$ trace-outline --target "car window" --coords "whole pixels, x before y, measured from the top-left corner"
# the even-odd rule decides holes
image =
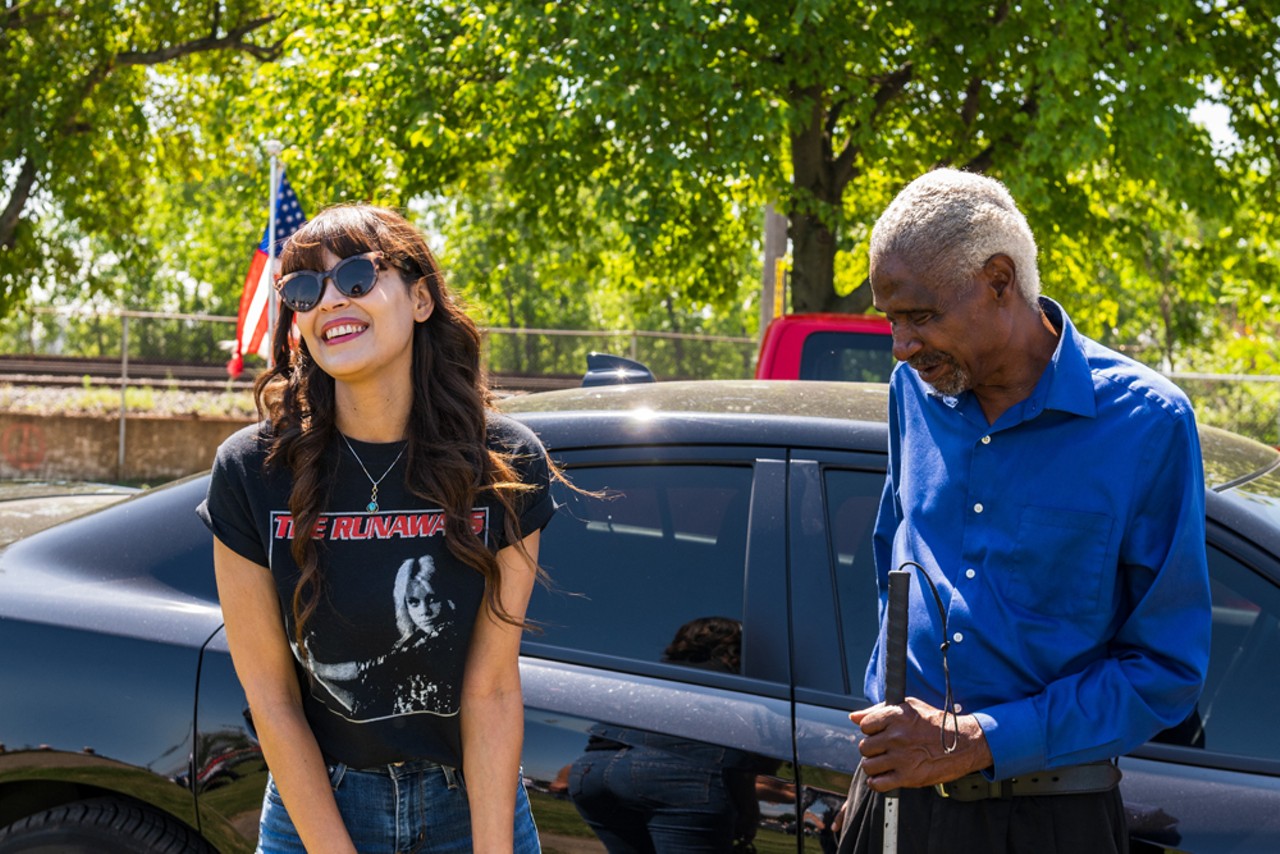
[[[877,635],[878,601],[872,543],[874,524],[884,480],[884,474],[828,468],[824,476],[829,544],[835,570],[841,629],[850,688],[854,694],[860,694],[866,665]]]
[[[850,381],[861,382],[887,382],[896,363],[892,353],[892,337],[888,335],[850,332],[816,332],[806,338],[801,353],[800,377],[809,380]]]
[[[1274,470],[1262,476],[1235,487],[1232,491],[1234,495],[1245,499],[1244,506],[1256,513],[1267,518],[1272,525],[1280,524],[1280,470]]]
[[[661,660],[681,629],[698,620],[721,618],[739,626],[742,620],[748,507],[753,474],[750,466],[672,465],[574,467],[567,473],[577,488],[597,495],[585,495],[558,484],[554,489],[560,509],[542,542],[540,559],[551,579],[552,589],[536,588],[528,613],[541,629],[529,642],[655,662]],[[732,667],[704,661],[698,665],[736,671],[736,660]]]
[[[1212,597],[1212,631],[1210,665],[1205,687],[1194,713],[1180,726],[1161,734],[1156,741],[1204,748],[1209,751],[1280,761],[1280,740],[1276,736],[1275,710],[1280,702],[1280,681],[1275,678],[1275,664],[1280,658],[1280,589],[1235,559],[1212,546],[1208,550]]]

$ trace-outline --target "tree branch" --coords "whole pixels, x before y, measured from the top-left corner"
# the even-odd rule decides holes
[[[873,78],[873,83],[878,83],[878,87],[873,97],[875,104],[867,120],[868,125],[874,126],[875,121],[889,103],[901,95],[912,79],[914,71],[913,63],[908,60],[892,72],[878,78]],[[854,177],[854,164],[861,151],[860,146],[856,145],[857,131],[863,126],[860,120],[854,128],[849,141],[833,163],[832,174],[837,186],[842,187]]]
[[[115,64],[121,66],[141,65],[146,66],[157,65],[187,55],[218,50],[240,50],[267,62],[277,57],[281,46],[280,42],[270,45],[260,45],[245,41],[244,37],[274,20],[276,15],[268,15],[248,22],[229,31],[223,36],[214,35],[150,51],[126,51],[115,56]]]
[[[116,67],[136,65],[148,66],[160,64],[182,56],[217,50],[242,50],[267,62],[278,55],[281,43],[265,46],[246,41],[245,36],[271,22],[277,16],[269,15],[249,21],[221,36],[214,35],[152,51],[136,51],[124,52],[92,69],[78,84],[81,93],[79,98],[68,99],[68,103],[74,105],[61,121],[55,122],[54,134],[71,134],[89,132],[93,127],[80,118],[80,110],[85,101]],[[40,170],[35,158],[27,154],[0,219],[0,248],[10,249],[15,245],[18,222],[34,188]],[[21,6],[9,10],[10,16]]]
[[[1020,147],[1021,141],[1009,132],[998,139],[994,140],[962,167],[967,171],[973,171],[984,173],[989,170],[994,163],[997,149],[1013,151]],[[1019,112],[1024,114],[1033,119],[1038,114],[1038,99],[1034,88],[1019,108]]]
[[[846,97],[835,99],[831,107],[828,111],[825,127],[826,135],[830,138],[834,138],[837,124],[845,106],[852,101],[852,96],[846,96]]]
[[[36,176],[36,166],[33,158],[27,156],[18,175],[3,213],[0,213],[0,249],[12,249],[16,243],[16,234],[18,221],[34,187]]]
[[[967,127],[971,127],[980,109],[979,101],[982,91],[983,79],[975,76],[968,83],[961,109],[960,117],[963,124]]]
[[[14,30],[29,29],[32,24],[43,19],[69,19],[73,14],[72,9],[62,8],[36,13],[27,11],[25,7],[32,5],[33,0],[26,0],[0,12],[0,32]]]

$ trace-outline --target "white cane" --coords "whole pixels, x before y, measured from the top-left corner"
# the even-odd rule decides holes
[[[905,691],[909,602],[911,573],[904,568],[888,572],[888,603],[886,619],[885,703],[899,705],[905,701]],[[883,853],[888,854],[897,854],[898,848],[899,813],[899,790],[895,789],[884,794]]]

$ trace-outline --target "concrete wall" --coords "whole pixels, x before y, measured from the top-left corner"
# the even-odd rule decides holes
[[[126,420],[124,468],[119,465],[120,422],[117,416],[60,415],[46,416],[0,413],[0,479],[80,480],[145,482],[154,485],[209,468],[219,443],[249,422],[245,420],[184,417],[162,418],[139,416]]]

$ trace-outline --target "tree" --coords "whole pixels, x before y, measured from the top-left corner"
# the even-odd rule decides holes
[[[391,75],[408,74],[394,88],[417,95],[400,103],[420,131],[406,153],[433,161],[434,133],[449,137],[456,163],[471,156],[505,163],[512,192],[534,211],[554,212],[584,186],[599,187],[599,211],[623,224],[635,250],[687,267],[691,255],[714,260],[728,251],[724,222],[747,207],[772,200],[788,211],[794,256],[792,304],[796,310],[864,309],[870,300],[865,288],[840,294],[858,281],[836,283],[836,253],[860,247],[878,211],[902,184],[937,163],[991,172],[1011,184],[1046,241],[1106,225],[1095,204],[1126,181],[1156,181],[1171,197],[1213,211],[1229,201],[1230,180],[1213,157],[1207,135],[1187,118],[1210,80],[1231,80],[1226,97],[1242,109],[1274,90],[1274,47],[1280,27],[1273,11],[1223,2],[1048,4],[899,2],[850,4],[836,0],[703,0],[618,4],[516,1],[503,4],[462,2],[402,35],[413,63],[396,65]],[[1276,145],[1272,122],[1248,127]]]
[[[627,3],[401,0],[365,6],[281,0],[277,19],[240,37],[245,46],[195,53],[150,68],[115,65],[85,106],[99,131],[118,114],[129,118],[86,148],[63,144],[49,168],[75,187],[33,207],[0,271],[10,290],[63,256],[69,269],[85,238],[120,271],[162,266],[184,270],[228,305],[239,287],[245,235],[254,238],[265,212],[265,178],[251,141],[273,136],[286,142],[291,179],[309,211],[348,198],[466,213],[481,252],[467,256],[469,282],[498,280],[496,264],[507,264],[505,304],[515,314],[538,314],[561,298],[547,285],[568,269],[588,288],[604,282],[635,301],[636,317],[681,325],[705,312],[740,312],[743,285],[758,274],[759,210],[767,201],[789,212],[794,249],[792,309],[863,310],[868,304],[865,243],[875,217],[902,184],[939,162],[988,171],[1011,185],[1041,242],[1046,289],[1068,301],[1079,295],[1082,326],[1095,335],[1157,334],[1168,354],[1210,333],[1216,302],[1235,292],[1252,306],[1275,281],[1273,261],[1237,265],[1233,275],[1205,275],[1236,256],[1249,217],[1269,211],[1275,202],[1277,15],[1265,5],[1224,0],[1081,4],[937,3],[914,0],[852,5],[834,0],[679,0]],[[145,53],[139,1],[95,2],[74,13],[90,35],[117,34],[66,66],[75,70],[111,49]],[[189,44],[212,23],[223,36],[260,19],[253,7],[224,5],[220,16],[172,13],[167,44]],[[1217,154],[1188,112],[1203,97],[1230,107],[1240,146]],[[0,105],[17,103],[15,85],[45,67],[20,51],[10,26],[1,45],[24,62],[7,74]],[[1157,275],[1168,312],[1162,331],[1135,332],[1146,316],[1123,306],[1158,307]],[[12,187],[24,163],[5,138],[5,179]],[[590,265],[600,252],[620,261],[602,278]],[[1166,226],[1195,244],[1188,252],[1166,242]],[[105,164],[83,176],[73,166],[92,154]],[[279,61],[258,63],[252,44],[266,44]],[[32,0],[20,10],[59,10]],[[111,9],[121,23],[101,23]]]
[[[217,78],[236,68],[240,58],[271,59],[277,47],[254,40],[272,20],[258,0],[231,0],[195,6],[146,0],[88,0],[70,4],[44,0],[6,0],[0,12],[0,165],[4,194],[0,199],[0,313],[23,297],[34,281],[83,272],[85,241],[95,241],[94,250],[121,258],[137,255],[151,258],[154,250],[133,232],[144,217],[148,187],[164,159],[183,160],[186,153],[178,146],[166,147],[152,135],[158,126],[172,132],[199,124],[182,92],[151,72],[181,64],[191,73]]]
[[[452,286],[480,307],[477,319],[488,326],[518,329],[593,330],[637,330],[739,337],[749,335],[744,322],[755,315],[743,302],[754,295],[754,277],[739,276],[736,289],[727,287],[717,305],[700,302],[632,257],[616,223],[588,220],[570,241],[558,238],[511,203],[496,176],[482,197],[460,200],[432,217],[430,231],[441,234],[443,249],[441,256]],[[531,333],[499,334],[489,334],[489,361],[495,373],[581,375],[587,351],[600,350],[628,354],[632,343],[624,336],[592,338]],[[737,343],[644,338],[637,354],[659,377],[739,377],[750,373],[750,353]],[[744,245],[739,264],[746,271],[754,260]]]

